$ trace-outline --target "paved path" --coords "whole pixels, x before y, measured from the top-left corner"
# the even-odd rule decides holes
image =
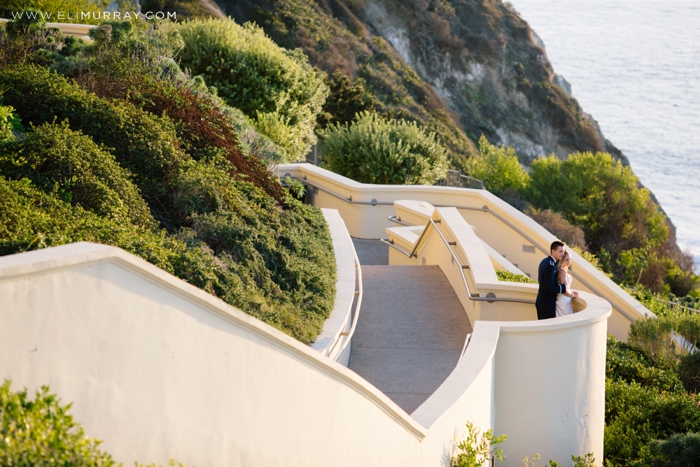
[[[443,273],[437,266],[401,266],[370,265],[362,267],[364,293],[360,317],[352,342],[349,367],[383,392],[410,414],[435,391],[456,366],[466,336],[471,330],[466,314]],[[360,259],[365,253],[360,253],[358,246],[361,242],[355,242]],[[374,250],[381,253],[379,247],[371,245]]]

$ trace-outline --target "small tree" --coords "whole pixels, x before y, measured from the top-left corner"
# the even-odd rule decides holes
[[[489,143],[483,134],[479,140],[479,154],[466,161],[467,169],[470,175],[483,181],[485,188],[498,196],[502,195],[506,190],[511,189],[518,191],[524,190],[529,181],[528,175],[520,164],[514,149],[509,147],[497,147]]]
[[[502,461],[502,449],[494,446],[506,440],[507,436],[505,434],[500,436],[493,436],[491,428],[479,436],[481,431],[475,427],[473,423],[467,421],[466,425],[468,433],[466,439],[457,445],[461,452],[457,453],[451,460],[451,467],[482,467],[484,463],[492,457]]]
[[[425,131],[414,122],[408,122],[404,120],[386,120],[375,113],[366,111],[357,114],[355,121],[348,125],[330,125],[320,133],[321,137],[320,151],[324,165],[328,169],[362,183],[385,184],[432,184],[447,173],[447,151],[440,143],[434,133]]]

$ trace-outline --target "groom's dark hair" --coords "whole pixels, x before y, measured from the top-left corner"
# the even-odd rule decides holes
[[[564,244],[560,241],[555,241],[551,244],[550,249],[550,253],[560,247],[564,247]]]

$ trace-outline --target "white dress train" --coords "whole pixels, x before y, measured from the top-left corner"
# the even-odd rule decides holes
[[[556,317],[559,317],[573,314],[572,297],[567,296],[563,294],[558,294],[556,304]],[[567,292],[571,292],[572,276],[567,272],[566,279],[566,284]]]

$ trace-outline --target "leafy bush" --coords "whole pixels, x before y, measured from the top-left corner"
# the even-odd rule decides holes
[[[683,385],[677,373],[671,368],[663,368],[655,365],[651,359],[645,355],[645,353],[629,344],[618,341],[608,334],[607,350],[606,379],[613,381],[621,381],[629,384],[636,383],[644,387],[650,387],[662,391],[677,393],[683,392]]]
[[[15,109],[10,106],[4,106],[0,105],[0,143],[14,139],[13,131],[19,130],[21,127],[20,119],[13,113]]]
[[[528,208],[525,213],[547,230],[553,234],[567,245],[577,247],[582,252],[587,251],[587,245],[585,239],[585,235],[582,228],[574,225],[565,219],[561,213],[555,212],[549,209],[540,210],[533,208]]]
[[[650,443],[648,453],[642,461],[642,465],[653,467],[700,467],[700,433],[688,433],[686,434],[676,434],[665,440],[655,440]]]
[[[499,281],[511,282],[522,283],[538,283],[529,277],[522,274],[516,274],[509,271],[503,270],[495,270],[498,277]]]
[[[674,326],[675,319],[668,316],[661,316],[659,317],[649,317],[640,319],[631,324],[628,340],[630,345],[644,353],[657,366],[668,369],[675,369],[678,358],[676,350],[676,344],[673,338]]]
[[[605,446],[606,466],[643,466],[652,465],[649,459],[658,459],[658,453],[650,456],[659,440],[664,440],[677,433],[696,432],[700,430],[700,399],[695,395],[689,395],[684,387],[686,382],[678,371],[675,357],[672,353],[668,320],[658,323],[656,319],[647,319],[635,323],[630,334],[630,344],[620,343],[609,335],[608,344],[606,379],[606,413]],[[659,340],[655,345],[652,339]],[[641,340],[645,345],[639,346]]]
[[[387,184],[431,184],[445,175],[447,171],[447,151],[439,142],[434,133],[427,133],[414,122],[386,120],[375,113],[364,112],[357,115],[355,121],[348,125],[330,125],[320,133],[321,137],[320,151],[324,166],[328,169],[362,183]]]
[[[330,93],[323,108],[324,112],[319,119],[320,126],[324,128],[329,124],[344,124],[349,123],[354,120],[356,114],[366,111],[373,111],[378,100],[374,96],[368,93],[365,86],[365,80],[361,78],[356,79],[353,83],[340,71],[336,70],[328,81]]]
[[[451,458],[450,467],[482,467],[486,461],[492,458],[496,458],[501,461],[503,460],[502,453],[502,449],[494,446],[506,440],[507,435],[493,436],[491,428],[482,434],[479,429],[474,426],[471,422],[466,422],[467,434],[466,439],[457,444],[457,448],[461,451]]]
[[[24,178],[31,180],[34,186],[63,200],[119,222],[125,222],[149,228],[155,227],[155,221],[137,189],[130,180],[131,174],[117,164],[113,155],[96,145],[93,140],[79,132],[72,132],[65,121],[62,125],[43,124],[24,136],[21,140],[3,146],[0,155],[0,172],[9,179],[20,180]]]
[[[8,88],[4,95],[5,101],[13,105],[25,122],[37,124],[67,119],[72,129],[81,131],[97,142],[111,148],[119,164],[136,175],[134,180],[146,197],[160,201],[167,196],[167,186],[163,183],[176,173],[181,163],[188,159],[182,150],[176,136],[174,126],[170,120],[155,116],[121,101],[109,101],[88,93],[61,76],[36,66],[11,66],[0,69],[0,84]]]
[[[15,392],[10,390],[10,382],[6,380],[0,387],[0,464],[7,466],[106,466],[115,466],[114,462],[110,455],[98,449],[100,441],[87,437],[82,427],[74,421],[69,412],[71,404],[62,405],[55,395],[49,393],[48,387],[44,386],[35,393],[34,400],[30,400],[25,389]]]
[[[612,467],[634,465],[649,451],[647,445],[654,439],[666,439],[676,433],[696,432],[700,431],[700,410],[697,399],[683,391],[675,392],[663,391],[655,387],[645,387],[635,382],[630,383],[608,379],[606,383],[606,424],[604,437],[606,464]]]
[[[694,313],[680,312],[676,311],[654,318],[641,319],[631,325],[629,339],[630,345],[646,354],[657,366],[677,370],[680,378],[688,391],[696,392],[700,387],[700,352],[696,349],[700,342],[700,315]],[[682,345],[680,338],[685,340]]]
[[[625,167],[606,153],[575,153],[564,161],[552,156],[537,159],[532,163],[530,176],[531,180],[527,193],[530,200],[535,206],[563,213],[569,221],[584,228],[587,239],[595,251],[604,246],[617,255],[624,250],[650,245],[657,246],[666,240],[668,233],[664,223],[665,217],[651,199],[648,189],[639,189],[639,181],[629,167]]]
[[[178,28],[185,45],[180,55],[182,65],[191,69],[193,74],[202,75],[209,84],[217,88],[219,94],[229,105],[240,109],[251,118],[258,129],[285,150],[287,156],[286,162],[301,159],[315,142],[314,127],[328,92],[324,77],[310,65],[301,51],[291,51],[280,48],[258,27],[249,23],[243,26],[238,25],[231,19],[213,20],[198,20],[182,23]]]
[[[498,148],[490,144],[486,138],[482,135],[479,140],[479,154],[467,160],[466,164],[468,175],[484,181],[484,187],[498,196],[502,196],[507,189],[524,190],[529,181],[529,177],[520,164],[514,149],[503,147]]]

